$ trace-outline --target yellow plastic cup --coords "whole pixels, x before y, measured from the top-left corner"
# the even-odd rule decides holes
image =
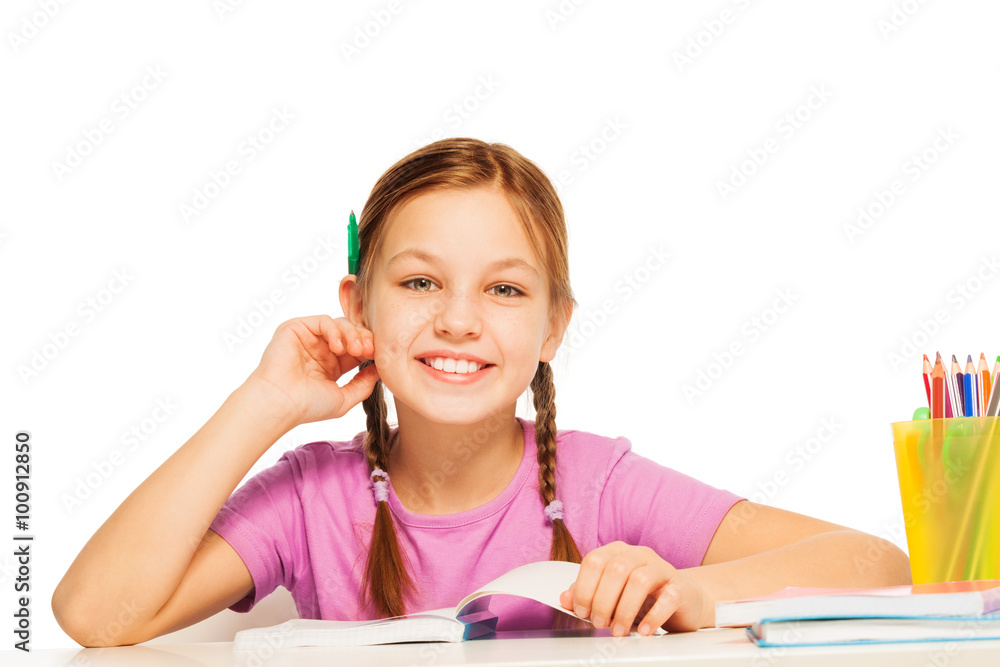
[[[925,583],[986,579],[1000,579],[1000,417],[965,417],[892,423],[895,455],[913,583]]]

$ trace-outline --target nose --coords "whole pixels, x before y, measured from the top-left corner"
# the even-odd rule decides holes
[[[439,310],[435,318],[435,328],[438,333],[458,338],[469,336],[479,336],[482,331],[482,322],[481,303],[478,294],[473,294],[465,291],[447,290],[439,301]]]

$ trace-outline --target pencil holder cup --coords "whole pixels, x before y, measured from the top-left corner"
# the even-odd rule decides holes
[[[893,423],[894,449],[913,583],[925,583],[1000,578],[1000,417],[965,417],[961,418],[931,419]]]

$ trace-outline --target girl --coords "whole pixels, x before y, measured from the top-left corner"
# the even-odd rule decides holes
[[[766,593],[787,586],[873,586],[909,583],[908,559],[886,541],[826,522],[746,501],[637,456],[627,440],[557,429],[551,365],[576,305],[568,278],[567,237],[562,208],[552,185],[539,168],[506,145],[452,138],[430,144],[393,165],[377,182],[361,216],[359,270],[341,280],[339,297],[345,318],[301,317],[279,325],[257,368],[198,432],[133,492],[87,543],[54,592],[52,605],[61,627],[79,643],[89,646],[133,644],[188,626],[228,607],[245,612],[280,584],[291,590],[302,618],[365,619],[452,606],[466,593],[523,563],[548,559],[582,562],[578,578],[560,603],[614,633],[693,630],[714,625],[714,602]],[[297,424],[341,417],[362,401],[368,429],[347,442],[317,442],[298,447],[232,493],[245,474],[273,443]],[[501,629],[551,626],[557,612],[534,603],[495,599]],[[533,422],[515,416],[516,400],[530,387],[537,417]],[[382,383],[392,392],[399,426],[389,426]],[[361,370],[341,387],[335,381],[357,365]]]

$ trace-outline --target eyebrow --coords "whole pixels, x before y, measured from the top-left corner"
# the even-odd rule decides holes
[[[431,264],[441,264],[442,260],[438,257],[419,249],[413,248],[409,248],[398,253],[390,259],[386,266],[387,269],[396,263],[409,258],[416,259]],[[521,258],[511,257],[493,262],[486,266],[487,270],[519,269],[524,269],[532,273],[537,277],[539,273],[533,266]]]

